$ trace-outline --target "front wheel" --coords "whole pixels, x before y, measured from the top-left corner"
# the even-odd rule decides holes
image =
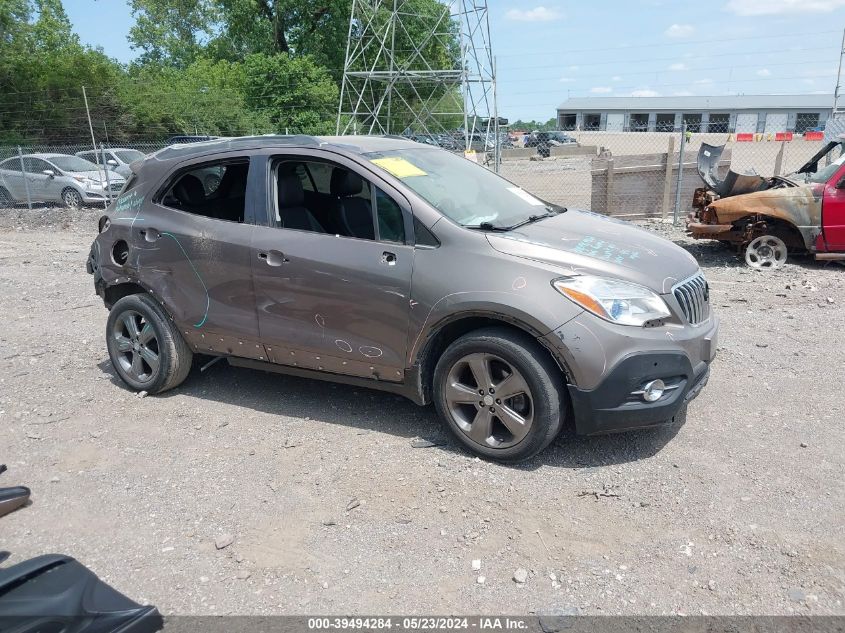
[[[69,187],[62,192],[62,201],[65,207],[71,209],[78,209],[82,207],[83,201],[81,194],[74,189]]]
[[[485,328],[464,335],[449,346],[438,361],[434,374],[434,401],[439,414],[460,442],[474,452],[497,461],[516,462],[530,458],[545,448],[559,432],[564,420],[564,393],[561,372],[536,341],[527,335],[505,328]]]
[[[107,322],[107,346],[111,361],[120,378],[130,387],[138,391],[146,391],[151,394],[162,392],[177,386],[186,379],[192,364],[193,354],[172,321],[159,305],[149,295],[137,294],[121,298],[111,309]]]

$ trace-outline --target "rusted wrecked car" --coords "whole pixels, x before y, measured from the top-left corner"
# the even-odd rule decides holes
[[[724,147],[702,144],[698,157],[698,171],[706,186],[695,190],[693,198],[693,210],[688,221],[688,234],[697,239],[712,239],[737,248],[749,266],[760,269],[778,268],[786,262],[788,253],[810,253],[818,260],[845,260],[845,155],[842,151],[845,138],[827,144],[794,174],[767,178],[754,174],[742,174],[729,170],[723,179],[719,176],[718,167]]]

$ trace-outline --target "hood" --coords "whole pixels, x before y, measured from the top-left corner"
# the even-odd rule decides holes
[[[722,198],[766,189],[771,185],[767,179],[755,174],[740,174],[729,169],[723,179],[718,176],[719,165],[725,146],[718,146],[702,143],[697,158],[697,169],[700,177],[707,187],[716,193]]]
[[[560,267],[562,274],[594,274],[612,277],[637,283],[660,293],[668,293],[674,284],[695,274],[699,269],[697,261],[685,250],[667,240],[627,222],[590,212],[570,209],[566,212],[519,228],[506,233],[489,233],[487,237],[492,247],[502,253],[548,263]]]
[[[824,186],[819,184],[777,188],[714,201],[708,206],[715,211],[720,224],[729,224],[747,215],[758,214],[784,220],[798,227],[817,227],[821,225],[822,198]]]

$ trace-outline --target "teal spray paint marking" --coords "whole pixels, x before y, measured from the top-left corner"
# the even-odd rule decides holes
[[[168,237],[174,240],[179,247],[205,291],[206,295],[207,303],[204,316],[199,323],[194,324],[195,329],[203,326],[208,317],[210,305],[210,296],[207,287],[191,259],[178,239],[172,234],[168,232],[161,232],[160,235]]]

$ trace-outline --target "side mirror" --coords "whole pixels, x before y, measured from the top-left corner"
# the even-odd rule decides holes
[[[117,161],[113,159],[111,159],[107,161],[107,164],[113,167],[117,167],[119,165]]]
[[[48,170],[44,170],[42,173],[52,179],[53,178],[55,177],[55,173],[53,170],[47,169]]]

